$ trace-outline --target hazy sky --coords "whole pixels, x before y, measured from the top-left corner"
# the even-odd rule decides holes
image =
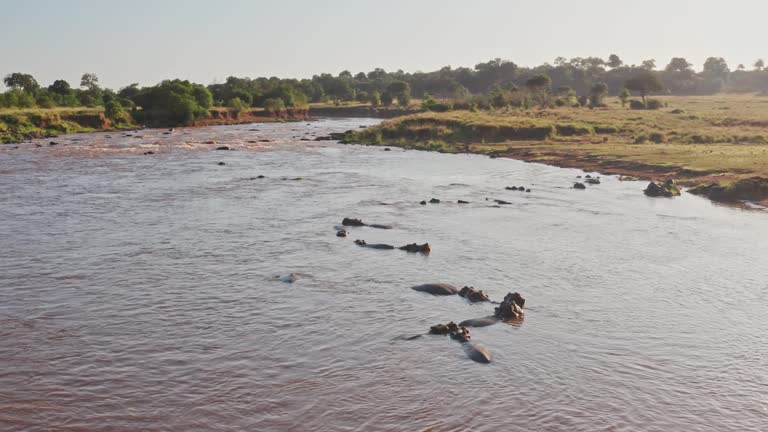
[[[0,77],[12,72],[32,73],[43,86],[60,77],[77,86],[83,72],[95,72],[103,85],[116,89],[136,81],[147,86],[168,78],[183,78],[206,84],[231,76],[272,76],[304,78],[323,72],[337,73],[346,69],[354,73],[380,67],[387,70],[430,71],[446,65],[471,67],[475,64],[498,56],[528,66],[552,61],[557,57],[607,56],[614,52],[631,64],[653,57],[661,68],[674,56],[683,56],[700,68],[706,56],[724,57],[734,69],[740,62],[751,68],[756,58],[768,58],[768,0],[405,0],[367,1],[363,0],[221,1],[172,0],[88,1],[0,0]]]

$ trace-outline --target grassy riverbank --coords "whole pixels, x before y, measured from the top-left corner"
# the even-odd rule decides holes
[[[618,99],[609,99],[607,109],[561,108],[538,110],[511,109],[487,112],[454,111],[445,113],[424,113],[398,118],[368,129],[351,133],[345,141],[455,153],[465,152],[507,157],[565,167],[575,167],[607,173],[630,175],[648,179],[674,178],[687,186],[718,184],[722,187],[715,199],[751,199],[764,202],[768,197],[768,97],[718,95],[705,97],[660,97],[666,106],[658,111],[623,109]],[[759,187],[746,191],[738,186],[742,180]],[[739,190],[738,194],[723,193],[723,189]],[[698,192],[709,193],[700,188]]]
[[[103,109],[93,108],[54,108],[50,109],[32,109],[0,110],[0,143],[12,143],[34,138],[40,138],[53,137],[58,135],[111,129],[114,125],[104,115]]]

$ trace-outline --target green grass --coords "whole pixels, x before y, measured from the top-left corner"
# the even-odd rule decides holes
[[[653,178],[676,177],[689,185],[717,181],[734,181],[755,176],[768,177],[768,98],[748,95],[717,95],[702,97],[661,97],[664,107],[657,111],[624,109],[616,98],[607,99],[607,108],[508,109],[488,112],[453,111],[444,113],[424,113],[397,118],[377,126],[353,133],[346,141],[426,149],[440,144],[439,150],[452,152],[457,151],[506,156],[563,166],[572,166]]]

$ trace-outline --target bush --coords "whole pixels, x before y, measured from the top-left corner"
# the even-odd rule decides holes
[[[641,134],[636,137],[634,141],[634,144],[642,144],[648,141],[648,136],[644,134]]]
[[[660,109],[664,106],[663,102],[657,99],[648,99],[646,105],[646,109],[651,110],[656,110]]]
[[[285,109],[285,104],[281,98],[270,98],[264,101],[264,108],[267,113],[274,115],[280,115]]]
[[[596,126],[595,125],[594,130],[596,134],[612,134],[620,132],[620,128],[613,126]]]
[[[574,124],[559,124],[555,126],[558,135],[565,136],[590,135],[594,134],[594,130],[589,126]]]
[[[237,96],[229,101],[228,106],[230,108],[234,111],[235,118],[238,118],[241,113],[248,110],[249,106],[246,102],[242,100]]]
[[[629,101],[629,103],[630,109],[635,110],[642,110],[646,109],[646,106],[642,101],[634,99]]]
[[[663,133],[657,132],[653,132],[647,137],[650,141],[659,144],[657,143],[662,143],[666,141],[666,137]]]

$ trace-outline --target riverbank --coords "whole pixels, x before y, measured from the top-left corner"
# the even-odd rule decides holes
[[[465,111],[442,113],[426,113],[402,117],[365,130],[349,132],[344,142],[398,147],[452,153],[471,153],[508,158],[653,180],[675,179],[695,193],[723,202],[746,200],[768,205],[768,98],[745,96],[720,96],[716,97],[663,97],[667,107],[657,111],[623,109],[618,100],[610,100],[607,108],[600,109],[566,108],[539,110],[510,110],[480,113]]]

